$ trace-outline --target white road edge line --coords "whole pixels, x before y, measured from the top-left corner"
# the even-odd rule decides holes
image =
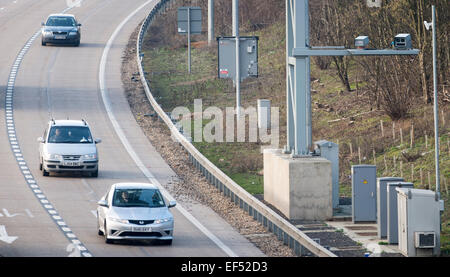
[[[154,176],[145,166],[130,144],[114,115],[112,109],[108,96],[105,84],[105,74],[107,59],[112,44],[123,27],[130,19],[147,5],[156,0],[149,0],[139,7],[120,23],[108,41],[104,49],[100,64],[99,75],[99,82],[101,94],[107,113],[116,133],[132,159],[149,181],[158,187],[166,198],[173,201],[175,199],[164,189],[160,183]],[[217,237],[205,227],[185,209],[181,205],[177,205],[175,208],[181,213],[206,236],[211,240],[230,257],[238,257],[238,255],[227,246]]]

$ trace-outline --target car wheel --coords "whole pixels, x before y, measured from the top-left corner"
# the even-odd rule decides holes
[[[75,43],[75,47],[79,47],[80,45],[80,41],[78,41]]]
[[[43,176],[47,177],[48,175],[49,177],[49,172],[47,171],[43,168],[42,167],[42,172]]]
[[[105,243],[107,244],[111,244],[113,241],[112,240],[107,238],[108,231],[107,230],[106,222],[105,221],[104,228],[104,235]]]
[[[43,168],[42,163],[40,163],[39,169],[41,172]]]
[[[42,39],[42,44],[41,42],[42,46],[46,46],[46,44]]]

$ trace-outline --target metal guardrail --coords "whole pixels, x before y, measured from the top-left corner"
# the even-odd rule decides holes
[[[277,236],[279,240],[292,249],[297,255],[301,256],[305,254],[305,249],[309,250],[313,254],[320,257],[336,257],[336,255],[314,241],[301,231],[253,196],[246,191],[218,168],[198,151],[185,136],[181,133],[170,118],[156,101],[151,92],[143,70],[141,55],[143,38],[149,27],[157,15],[161,13],[174,0],[161,0],[152,10],[143,23],[140,29],[136,48],[139,71],[142,83],[147,97],[153,108],[161,119],[166,123],[172,134],[189,154],[189,159],[198,170],[205,176],[209,183],[213,185],[232,201],[266,228]]]

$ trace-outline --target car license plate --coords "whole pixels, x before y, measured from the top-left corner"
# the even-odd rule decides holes
[[[64,165],[67,166],[80,166],[80,163],[78,162],[65,162]]]
[[[57,39],[66,39],[66,36],[64,35],[55,35],[54,38]]]
[[[150,227],[133,227],[132,230],[134,232],[151,232],[152,230],[152,228]]]

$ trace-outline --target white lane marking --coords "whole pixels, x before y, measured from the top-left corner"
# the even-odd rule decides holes
[[[0,240],[8,244],[10,244],[14,242],[19,237],[12,236],[8,236],[6,229],[7,228],[3,225],[0,225]]]
[[[25,209],[25,211],[30,218],[34,218],[34,216],[29,209]]]
[[[159,188],[164,196],[168,199],[175,200],[162,186],[152,173],[147,169],[134,150],[125,135],[122,129],[116,119],[112,111],[112,108],[107,93],[105,83],[105,74],[107,58],[113,42],[125,24],[136,14],[148,4],[155,0],[149,0],[139,7],[120,23],[108,41],[104,49],[100,64],[99,79],[101,94],[107,113],[114,128],[116,133],[129,154],[138,167],[147,178],[148,180]],[[186,210],[178,204],[175,208],[180,212],[195,226],[229,256],[234,257],[238,257],[238,255],[227,246],[216,236],[205,227],[194,217]]]
[[[91,210],[91,212],[97,219],[97,211],[95,210]]]
[[[9,214],[9,211],[7,209],[3,208],[3,213],[4,213],[6,217],[11,218],[21,215],[23,215],[19,213],[13,214]]]

